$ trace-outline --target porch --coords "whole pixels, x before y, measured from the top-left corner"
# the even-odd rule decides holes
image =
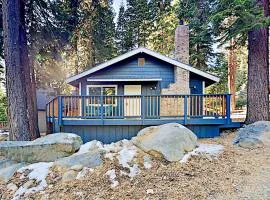
[[[59,126],[64,125],[148,125],[153,125],[171,122],[177,122],[185,125],[190,124],[231,124],[230,113],[230,94],[211,94],[203,95],[199,95],[151,95],[147,96],[139,95],[126,95],[104,96],[59,96],[55,98],[47,104],[47,122],[53,122],[58,121]]]
[[[112,142],[124,138],[128,139],[137,134],[140,129],[149,126],[175,122],[185,125],[196,133],[198,137],[213,137],[219,135],[220,129],[225,128],[235,128],[240,127],[240,123],[231,122],[230,111],[230,94],[199,94],[197,95],[132,95],[92,96],[58,96],[47,104],[47,121],[51,128],[51,132],[57,132],[61,131],[78,133],[86,141],[94,139],[98,139],[106,143]],[[121,133],[121,136],[117,135]]]

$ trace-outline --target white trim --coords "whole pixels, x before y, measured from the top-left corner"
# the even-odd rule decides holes
[[[81,82],[79,82],[79,95],[83,94],[82,93],[81,88]]]
[[[100,64],[93,68],[76,75],[68,78],[66,81],[68,82],[66,83],[70,83],[78,79],[91,74],[95,72],[105,68],[125,59],[135,55],[139,53],[145,53],[152,56],[164,61],[173,65],[187,70],[204,77],[209,79],[215,82],[219,82],[219,78],[211,74],[202,71],[192,67],[186,64],[184,64],[178,61],[158,53],[140,46],[139,48],[130,51],[117,57],[110,60],[101,64]]]
[[[205,94],[205,81],[202,81],[202,94]]]
[[[117,95],[118,85],[87,85],[86,88],[87,91],[86,92],[87,95],[89,95],[89,87],[101,87],[99,88],[106,87],[114,87],[115,89],[115,95]],[[117,97],[115,100],[115,104],[112,104],[112,106],[117,106]],[[92,104],[90,105],[98,106],[98,104]],[[108,104],[103,104],[105,106]],[[89,105],[89,102],[86,103]]]
[[[99,88],[106,87],[115,87],[115,95],[117,95],[117,93],[118,85],[88,85],[86,86],[87,92],[86,94],[89,95],[89,87],[101,87]]]
[[[131,79],[94,79],[88,78],[87,81],[90,82],[102,81],[103,82],[115,82],[130,81],[162,81],[162,79],[160,78],[154,78],[138,79],[133,79],[135,78]]]

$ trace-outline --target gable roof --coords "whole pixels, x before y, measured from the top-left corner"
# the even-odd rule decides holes
[[[209,79],[217,83],[220,79],[218,77],[206,72],[204,72],[188,65],[180,62],[171,58],[156,52],[143,47],[138,48],[130,51],[112,59],[106,62],[100,64],[95,67],[78,74],[68,78],[66,83],[70,83],[85,76],[89,75],[93,73],[103,69],[116,63],[126,59],[139,53],[144,53],[152,56],[156,58],[164,61],[173,65],[189,71],[199,75],[207,79]]]

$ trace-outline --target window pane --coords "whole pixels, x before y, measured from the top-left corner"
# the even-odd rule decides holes
[[[101,95],[101,87],[89,87],[88,90],[89,93],[87,94],[92,95]]]
[[[116,95],[115,87],[103,87],[103,95],[108,95],[106,96],[112,95]]]
[[[116,95],[116,88],[114,87],[103,87],[103,95],[106,96],[111,96]],[[104,102],[104,104],[115,104],[115,98],[117,97],[105,97]]]

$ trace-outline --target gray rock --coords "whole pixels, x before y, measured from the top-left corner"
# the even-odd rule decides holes
[[[81,154],[75,154],[71,156],[60,159],[55,162],[54,165],[57,166],[65,168],[70,168],[76,165],[80,165],[84,167],[94,168],[102,164],[103,164],[103,160],[101,158],[101,152],[97,150],[94,151]]]
[[[6,168],[7,167],[13,164],[16,164],[16,162],[9,160],[4,158],[4,159],[1,160],[0,158],[0,169]]]
[[[237,145],[244,148],[252,149],[261,147],[265,145],[270,145],[270,122],[268,121],[259,121],[252,124],[246,126],[242,128],[237,132],[236,136],[233,141],[233,144]]]
[[[181,160],[185,153],[193,150],[197,145],[196,140],[197,142],[197,137],[192,131],[181,125],[176,123],[169,123],[164,125],[148,127],[140,131],[137,136],[132,138],[133,144],[145,152],[153,156],[158,157],[163,157],[167,160],[172,162]]]
[[[23,163],[17,163],[19,164],[14,164],[9,166],[5,168],[2,168],[0,171],[0,180],[5,181],[3,182],[8,182],[8,181],[13,175],[17,170],[25,166],[24,165]]]
[[[74,170],[70,170],[66,172],[63,174],[62,180],[63,182],[70,181],[76,179],[77,175],[77,171],[76,173]]]
[[[21,162],[27,162],[31,163],[40,162],[49,162],[54,161],[59,158],[69,156],[74,153],[79,149],[82,142],[81,138],[77,134],[63,133],[56,133],[40,138],[33,141],[14,141],[0,142],[0,156],[4,156],[9,159],[14,161]]]
[[[80,172],[83,168],[83,165],[75,165],[70,168],[70,169],[78,172],[79,170]]]
[[[259,148],[263,147],[263,142],[260,140],[256,138],[241,138],[240,140],[239,138],[238,145],[241,147],[251,149]]]

